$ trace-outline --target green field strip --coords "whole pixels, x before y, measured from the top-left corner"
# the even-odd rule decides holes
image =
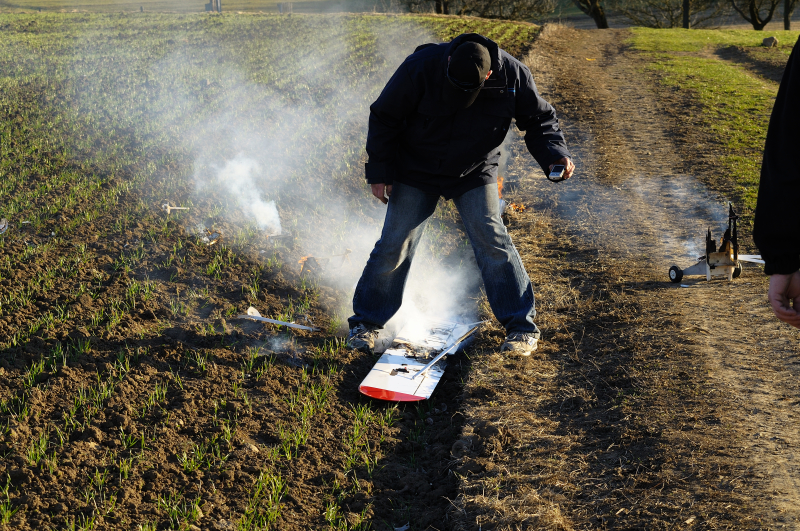
[[[40,10],[44,13],[53,12],[71,13],[76,12],[105,13],[117,13],[124,12],[135,14],[142,9],[148,14],[159,13],[203,13],[208,2],[204,0],[84,0],[76,1],[64,0],[2,0],[0,4],[0,10],[8,12],[34,13]],[[303,0],[292,2],[292,10],[295,14],[308,13],[329,13],[348,12],[355,13],[380,12],[386,10],[386,4],[376,0]],[[223,14],[252,13],[278,13],[278,0],[224,0],[223,5]]]
[[[757,47],[762,45],[762,39],[771,36],[777,37],[781,46],[780,51],[788,56],[790,50],[783,46],[792,46],[798,39],[799,31],[787,31],[723,30],[683,29],[653,29],[636,27],[631,29],[633,36],[631,43],[634,49],[644,52],[662,52],[666,53],[685,52],[699,52],[708,47],[735,46],[748,47]]]
[[[747,30],[655,30],[633,28],[631,42],[633,49],[646,53],[651,60],[646,68],[659,74],[662,84],[688,93],[702,108],[702,120],[700,127],[722,145],[725,152],[719,160],[734,186],[734,200],[744,208],[745,222],[751,223],[756,201],[763,147],[767,128],[778,85],[758,77],[743,67],[701,52],[729,46],[753,47],[760,46],[765,33]],[[783,43],[795,43],[798,37],[798,31],[786,32],[771,32]],[[781,48],[779,52],[788,55],[790,48]]]

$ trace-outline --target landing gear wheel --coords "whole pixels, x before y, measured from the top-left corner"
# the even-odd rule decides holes
[[[737,260],[732,276],[732,278],[737,278],[741,275],[742,271],[742,267],[741,263]]]
[[[676,283],[680,282],[683,277],[683,271],[677,266],[672,266],[669,271],[669,277],[672,283]]]

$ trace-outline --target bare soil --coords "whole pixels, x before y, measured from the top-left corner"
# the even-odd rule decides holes
[[[697,122],[701,109],[686,103],[682,96],[659,87],[657,78],[647,76],[641,58],[627,48],[625,30],[583,31],[553,25],[544,29],[528,60],[542,94],[556,106],[579,164],[575,178],[557,186],[547,182],[522,148],[511,148],[508,176],[520,184],[507,198],[529,208],[512,217],[510,231],[537,288],[538,319],[544,335],[539,359],[515,360],[497,355],[493,344],[485,344],[467,387],[466,423],[458,447],[461,479],[456,520],[458,529],[671,529],[676,528],[751,529],[797,528],[800,524],[797,474],[798,332],[775,321],[765,303],[766,279],[759,267],[749,267],[733,282],[688,276],[679,285],[668,282],[667,271],[673,263],[685,268],[697,261],[707,226],[720,238],[727,211],[722,177],[714,173],[714,159],[722,153],[704,131],[680,126]],[[701,152],[704,164],[693,164]],[[745,235],[743,249],[753,245]]]
[[[269,260],[258,252],[236,253],[222,244],[209,246],[197,235],[185,233],[182,219],[164,214],[158,205],[147,205],[118,239],[105,237],[118,221],[112,215],[94,220],[72,241],[46,249],[56,278],[44,296],[30,300],[16,312],[0,319],[0,333],[8,339],[26,331],[29,323],[47,311],[60,312],[64,319],[34,332],[29,340],[0,351],[0,389],[3,399],[3,421],[0,434],[0,476],[6,489],[11,529],[139,529],[139,525],[154,524],[153,529],[236,529],[251,504],[255,483],[262,473],[280,476],[287,486],[279,503],[279,517],[269,528],[291,530],[322,529],[338,525],[386,530],[411,522],[422,528],[445,528],[458,480],[449,469],[451,447],[463,426],[457,399],[470,364],[467,358],[454,360],[434,399],[420,406],[397,407],[365,400],[356,390],[376,358],[346,349],[337,335],[342,324],[332,320],[347,294],[317,283],[314,272],[300,275],[299,254],[289,240],[264,241]],[[14,267],[5,257],[48,244],[48,234],[35,234],[24,224],[14,224],[3,237],[0,253],[4,299],[39,278],[41,267]],[[285,451],[280,449],[287,434],[301,428],[300,414],[314,386],[328,391],[311,419],[308,439]],[[316,333],[282,328],[236,319],[252,304],[263,314],[321,327]],[[373,417],[354,440],[355,409],[361,405],[382,413],[390,421],[379,426]],[[119,322],[112,326],[108,315],[96,320],[98,310],[121,307]],[[186,457],[198,457],[203,448],[215,450],[197,466],[186,466]],[[152,241],[141,235],[162,232],[167,225],[173,236]],[[129,291],[134,281],[152,290],[149,297]],[[220,258],[226,265],[221,275],[208,274],[209,268]],[[186,509],[195,500],[201,515],[189,518]],[[34,455],[40,438],[46,437],[44,457]],[[38,362],[45,367],[29,381],[24,379]],[[252,291],[252,273],[261,270],[260,286]],[[120,203],[135,204],[139,196],[120,196]],[[167,502],[185,512],[171,518]],[[357,442],[356,464],[345,463]],[[160,386],[164,396],[152,398]]]

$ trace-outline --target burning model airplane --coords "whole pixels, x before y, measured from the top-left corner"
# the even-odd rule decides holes
[[[410,326],[408,330],[404,327],[383,354],[359,386],[359,391],[372,398],[398,402],[417,401],[429,399],[444,373],[446,362],[442,359],[447,355],[455,354],[467,339],[485,323],[483,322],[469,323],[431,322],[421,331],[418,326]]]
[[[729,281],[740,276],[742,269],[741,262],[764,263],[759,255],[739,255],[737,223],[739,218],[729,202],[729,210],[728,227],[724,234],[720,245],[719,250],[709,228],[706,237],[706,254],[698,259],[696,264],[684,270],[676,266],[672,266],[669,271],[669,278],[674,283],[680,282],[685,275],[705,275],[708,281],[715,276],[725,276]]]

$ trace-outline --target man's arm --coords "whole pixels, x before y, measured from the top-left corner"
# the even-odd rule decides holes
[[[570,154],[558,122],[554,108],[540,96],[529,69],[523,65],[519,65],[519,85],[515,100],[515,116],[517,125],[520,130],[525,131],[525,141],[529,151],[545,172],[549,173],[550,168],[555,164],[564,164],[566,168],[564,176],[569,178],[574,170],[574,165],[570,159]]]
[[[420,96],[408,72],[407,64],[403,63],[394,74],[385,87],[378,98],[370,107],[369,126],[366,145],[366,149],[369,159],[365,168],[366,181],[371,185],[386,184],[391,185],[394,179],[394,175],[399,139],[405,125],[406,118],[417,106]],[[382,190],[380,195],[375,195],[384,202]]]
[[[765,262],[765,274],[771,275],[768,299],[777,318],[800,329],[800,217],[797,212],[800,193],[800,155],[797,148],[800,143],[800,132],[797,125],[800,121],[800,48],[796,45],[789,59],[780,85],[768,128],[761,171],[754,223],[753,238]]]

